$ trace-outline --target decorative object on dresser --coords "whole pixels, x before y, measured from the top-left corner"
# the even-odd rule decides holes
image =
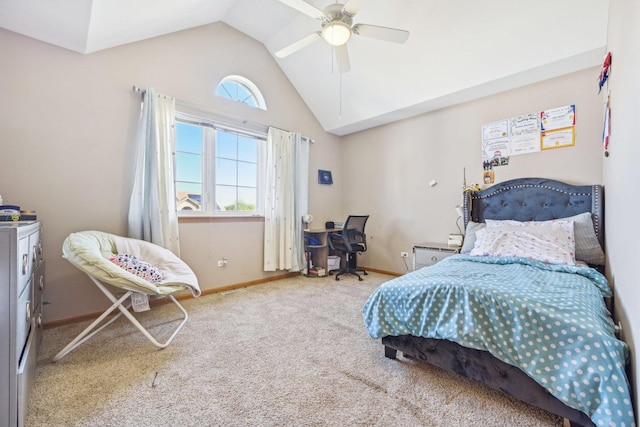
[[[0,197],[0,222],[17,222],[21,221],[23,222],[30,221],[32,222],[37,220],[36,212],[32,210],[21,210],[20,206],[14,205],[2,205],[1,196]]]
[[[413,245],[413,271],[427,266],[433,265],[438,262],[447,257],[458,253],[459,248],[450,246],[444,243],[427,242]]]
[[[40,222],[24,223],[10,223],[0,223],[0,301],[3,307],[0,311],[0,360],[2,364],[0,371],[0,426],[23,426],[30,393],[34,378],[38,350],[42,334],[42,295],[45,283],[45,265],[42,247]]]
[[[578,186],[541,178],[521,178],[497,184],[487,189],[465,194],[464,207],[466,234],[461,254],[452,256],[435,265],[393,279],[374,291],[363,309],[363,318],[370,336],[382,339],[386,357],[395,359],[397,351],[475,380],[567,419],[574,425],[633,425],[634,417],[625,369],[629,356],[628,346],[615,336],[616,328],[604,300],[613,296],[607,280],[601,273],[605,258],[602,251],[603,235],[602,187],[598,185]],[[517,249],[532,245],[534,250],[517,253]],[[385,319],[404,319],[391,326]]]
[[[195,298],[201,294],[197,279],[190,267],[169,250],[155,244],[141,240],[119,236],[99,231],[83,231],[70,234],[63,243],[63,255],[69,262],[87,275],[113,304],[52,359],[56,362],[123,315],[158,348],[166,348],[188,320],[188,314],[172,294],[189,290]],[[182,313],[183,317],[170,336],[164,343],[158,342],[144,327],[129,310],[132,305],[135,312],[148,309],[148,297],[155,298],[167,297]],[[112,293],[113,288],[125,292],[117,297]],[[107,321],[104,320],[115,310],[121,311]]]

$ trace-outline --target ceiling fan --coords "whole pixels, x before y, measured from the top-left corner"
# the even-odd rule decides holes
[[[336,3],[328,6],[323,10],[319,9],[303,0],[277,0],[282,3],[321,22],[321,30],[311,34],[274,53],[277,57],[284,58],[309,45],[321,38],[334,47],[339,72],[344,73],[350,70],[349,54],[346,44],[353,34],[396,43],[404,43],[409,37],[409,31],[367,24],[358,24],[352,25],[353,18],[365,4],[366,0],[349,0],[343,4]]]

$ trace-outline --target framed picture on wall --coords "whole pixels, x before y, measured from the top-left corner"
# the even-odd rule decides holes
[[[325,170],[318,170],[318,183],[321,184],[325,184],[329,185],[333,184],[332,175],[331,171]]]

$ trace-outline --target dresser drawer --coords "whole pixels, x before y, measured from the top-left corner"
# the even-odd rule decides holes
[[[17,317],[16,322],[16,357],[19,359],[24,347],[30,328],[33,308],[31,299],[32,297],[32,290],[27,286],[20,295],[18,300],[16,313]]]
[[[36,268],[40,265],[44,258],[43,255],[42,243],[40,235],[41,230],[37,230],[29,236],[29,258],[32,265],[32,269]]]
[[[32,263],[29,254],[29,236],[24,236],[18,240],[18,259],[14,261],[18,262],[17,275],[17,294],[20,295],[24,289],[30,278],[32,270]]]
[[[415,254],[415,260],[416,264],[432,265],[438,262],[448,256],[452,255],[452,252],[446,252],[437,250],[423,249],[416,249]]]
[[[33,386],[37,359],[37,342],[39,339],[39,329],[34,327],[29,335],[29,339],[27,340],[22,358],[18,367],[17,374],[17,427],[23,427],[25,424],[25,419],[32,387]]]
[[[414,270],[420,269],[420,268],[433,265],[445,258],[454,254],[457,253],[457,249],[448,247],[446,245],[426,244],[416,245],[413,247],[414,257]]]
[[[43,294],[45,286],[45,261],[43,260],[39,266],[34,270],[33,277],[32,291],[33,295],[32,298],[34,310],[35,311],[37,310],[40,304],[42,304]]]

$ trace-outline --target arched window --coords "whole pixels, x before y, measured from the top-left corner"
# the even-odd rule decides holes
[[[216,89],[216,94],[223,97],[257,108],[265,110],[267,109],[265,100],[257,86],[251,81],[244,77],[236,75],[231,75],[222,79]]]

